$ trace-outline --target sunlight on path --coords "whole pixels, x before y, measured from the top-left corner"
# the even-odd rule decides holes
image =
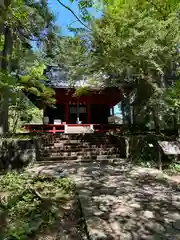
[[[36,166],[33,171],[38,171],[42,169],[50,174],[58,175],[60,171],[65,170],[63,174],[70,174],[76,182],[79,195],[86,221],[89,234],[91,239],[134,240],[159,240],[163,239],[180,240],[180,187],[174,182],[167,178],[168,177],[155,169],[135,168],[125,160],[120,159],[113,163],[94,162],[84,163],[78,162],[50,163],[49,165],[41,163],[38,170]]]

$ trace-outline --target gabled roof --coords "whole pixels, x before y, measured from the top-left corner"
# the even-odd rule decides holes
[[[57,66],[48,66],[45,72],[45,74],[48,79],[47,84],[49,87],[56,88],[73,88],[86,87],[97,88],[101,88],[105,87],[105,82],[104,84],[105,77],[103,76],[101,76],[101,80],[91,83],[90,82],[87,78],[84,77],[84,79],[77,80],[73,82],[71,82],[68,78],[68,73],[63,69]]]
[[[45,72],[45,74],[48,79],[47,83],[49,87],[56,88],[64,88],[68,87],[69,84],[67,78],[67,74],[64,70],[59,68],[60,67],[54,66],[48,66]]]
[[[83,79],[73,81],[73,82],[68,79],[68,72],[64,69],[56,65],[57,66],[47,66],[47,69],[45,70],[45,74],[48,79],[48,81],[46,83],[48,86],[55,89],[60,88],[73,88],[88,87],[95,90],[112,87],[113,88],[124,88],[133,89],[134,87],[134,85],[127,82],[127,84],[123,83],[125,84],[120,83],[118,84],[102,73],[97,73],[93,76],[93,80],[89,80],[88,77],[84,76]]]

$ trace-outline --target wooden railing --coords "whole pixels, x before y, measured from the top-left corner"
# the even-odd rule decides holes
[[[118,124],[66,124],[46,124],[48,125],[42,124],[26,124],[24,126],[27,132],[32,132],[36,133],[34,132],[40,133],[47,132],[55,134],[58,133],[65,133],[66,131],[66,126],[76,127],[80,126],[84,127],[88,127],[93,126],[94,133],[95,132],[109,132],[111,131],[116,132],[121,130],[122,125]]]
[[[24,125],[25,129],[30,132],[36,132],[40,133],[47,132],[55,134],[58,133],[64,133],[65,125],[61,124],[60,125],[50,124],[28,124]]]

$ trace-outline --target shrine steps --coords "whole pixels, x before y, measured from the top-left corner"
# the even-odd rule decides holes
[[[40,142],[39,146],[38,159],[40,161],[68,161],[72,160],[85,161],[90,161],[94,160],[98,161],[118,159],[121,158],[125,158],[125,142],[121,140],[121,142],[115,137],[111,135],[104,133],[99,134],[93,133],[95,134],[68,134],[50,135],[46,135],[42,136]]]
[[[115,148],[84,148],[69,148],[61,149],[53,148],[49,150],[45,149],[38,151],[43,155],[51,154],[54,155],[61,155],[65,156],[78,155],[84,154],[85,155],[89,155],[99,153],[101,155],[112,154],[116,154],[120,153],[119,149]]]
[[[77,151],[82,150],[86,151],[90,150],[90,151],[94,149],[107,149],[118,148],[118,145],[113,144],[109,144],[97,143],[98,144],[92,143],[85,143],[87,144],[82,143],[74,144],[63,143],[60,145],[53,144],[47,145],[42,144],[45,146],[42,148],[44,152],[44,150],[51,151]]]
[[[86,161],[96,160],[100,161],[104,160],[113,159],[121,158],[121,155],[120,154],[112,155],[98,155],[94,154],[96,155],[86,156],[81,155],[77,156],[51,156],[53,155],[47,156],[41,156],[40,160],[44,161],[48,160],[55,161],[75,160]]]
[[[52,141],[55,142],[61,140],[79,140],[84,141],[101,140],[99,139],[106,141],[111,137],[113,137],[109,135],[109,136],[105,133],[89,133],[87,134],[54,134],[56,135],[50,134],[46,134],[42,136],[42,140],[46,142]]]

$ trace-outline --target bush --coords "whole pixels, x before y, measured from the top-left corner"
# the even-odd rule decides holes
[[[28,175],[22,175],[15,173],[8,173],[8,174],[0,176],[0,190],[1,194],[0,205],[0,218],[2,223],[0,227],[0,239],[6,239],[4,238],[23,240],[31,239],[40,231],[45,228],[50,228],[58,219],[62,217],[62,209],[65,203],[73,197],[75,187],[73,183],[68,179],[65,178],[56,180],[52,178],[39,176],[34,178]]]

